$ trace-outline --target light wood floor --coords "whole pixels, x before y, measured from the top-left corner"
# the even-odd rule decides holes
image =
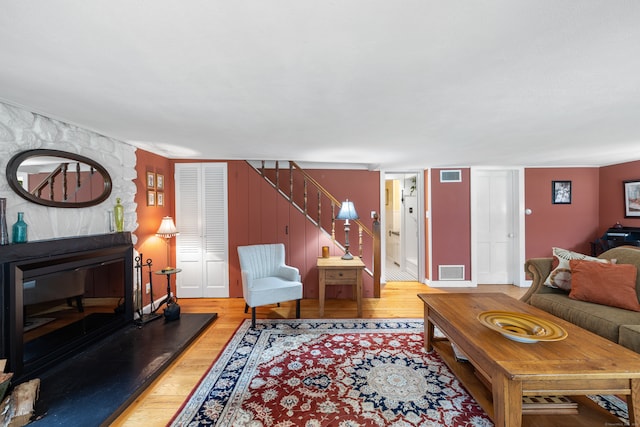
[[[179,409],[244,319],[250,318],[250,314],[244,314],[244,300],[240,298],[231,299],[180,299],[181,313],[217,312],[219,317],[144,393],[111,425],[116,426],[165,426]],[[465,292],[503,292],[517,299],[528,290],[509,285],[481,285],[476,288],[432,288],[416,282],[390,282],[385,285],[379,299],[363,299],[363,318],[421,318],[423,314],[423,304],[416,295],[420,293]],[[355,302],[348,300],[327,300],[325,306],[325,318],[355,318]],[[285,303],[280,306],[257,307],[257,318],[295,318],[295,303]],[[318,300],[303,300],[301,304],[301,318],[318,318]]]

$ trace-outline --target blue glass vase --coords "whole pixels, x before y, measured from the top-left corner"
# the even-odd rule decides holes
[[[28,229],[27,223],[23,220],[24,214],[23,212],[18,212],[18,218],[17,222],[13,226],[13,243],[23,243],[27,242],[27,227]]]

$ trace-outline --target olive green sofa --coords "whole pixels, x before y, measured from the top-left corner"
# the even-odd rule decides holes
[[[640,312],[588,302],[571,299],[566,291],[545,286],[544,282],[551,272],[553,258],[531,258],[525,264],[525,271],[532,276],[533,282],[531,287],[521,300],[531,305],[541,309],[628,348],[640,353]],[[622,246],[606,251],[597,257],[611,260],[615,259],[615,264],[631,264],[640,269],[640,247]],[[636,293],[640,297],[640,273],[636,279]],[[616,288],[612,287],[611,292],[615,292]]]

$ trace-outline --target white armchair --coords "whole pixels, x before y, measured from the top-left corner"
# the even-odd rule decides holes
[[[239,246],[238,251],[242,278],[243,294],[246,303],[245,314],[250,306],[252,310],[252,327],[255,327],[255,307],[270,304],[274,304],[286,301],[296,300],[296,318],[300,318],[300,300],[302,299],[303,289],[298,268],[285,265],[285,248],[283,244],[265,244],[263,245]]]

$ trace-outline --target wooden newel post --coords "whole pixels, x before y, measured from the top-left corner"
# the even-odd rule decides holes
[[[380,280],[381,278],[381,240],[380,223],[378,219],[379,218],[377,213],[375,213],[373,219],[372,231],[373,235],[373,274],[374,296],[376,298],[380,298],[381,294]]]

